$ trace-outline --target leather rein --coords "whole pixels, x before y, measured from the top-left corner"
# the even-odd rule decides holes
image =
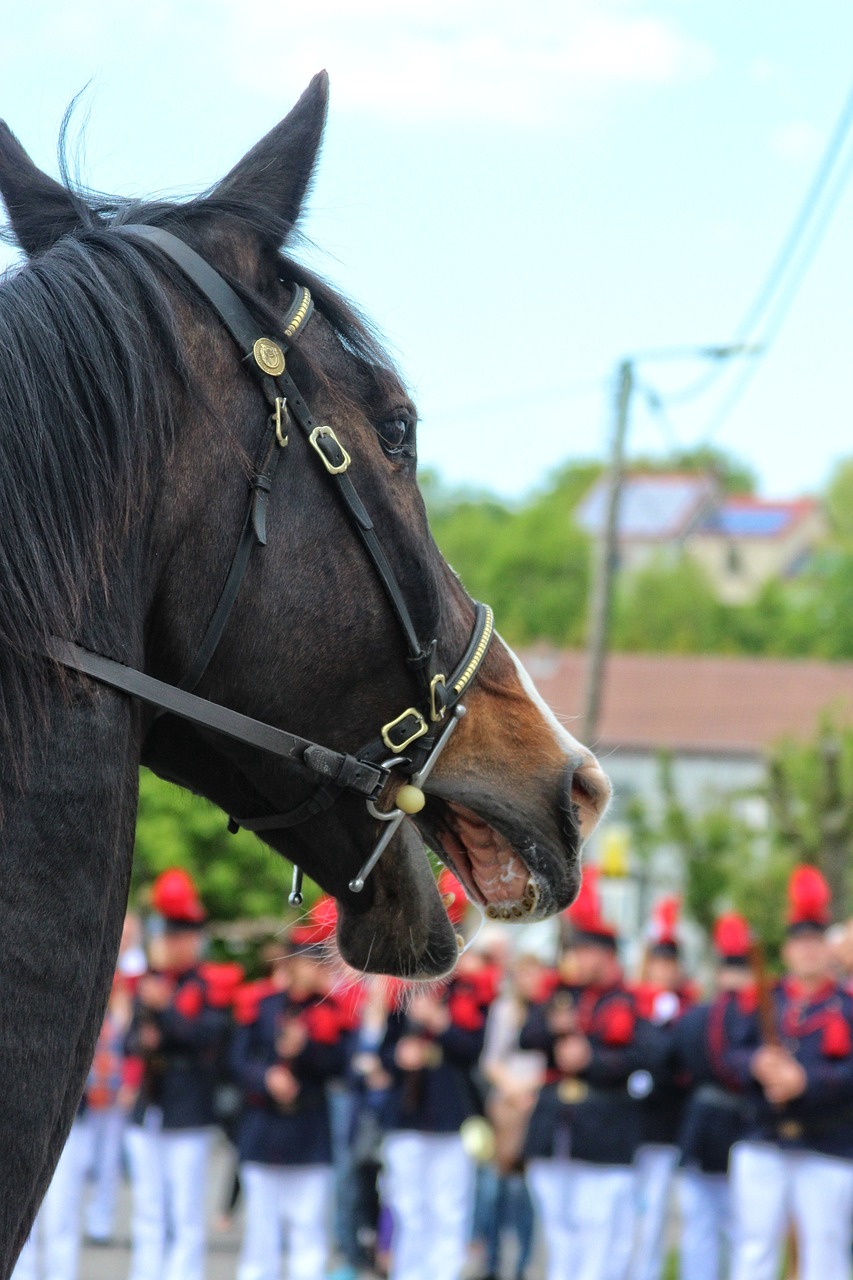
[[[318,783],[309,798],[286,813],[259,817],[230,817],[229,830],[271,831],[295,826],[330,808],[345,790],[363,797],[372,816],[386,827],[349,887],[357,894],[405,817],[424,806],[422,787],[465,711],[461,699],[480,668],[494,634],[493,613],[488,606],[477,603],[470,641],[451,674],[438,671],[436,638],[422,646],[397,578],[348,472],[352,461],[330,426],[317,423],[286,368],[285,354],[311,318],[313,303],[309,290],[297,284],[278,340],[266,337],[237,293],[208,262],[176,236],[160,228],[133,224],[116,229],[151,245],[177,265],[217,315],[241,351],[242,363],[258,380],[270,409],[255,461],[243,527],[219,597],[192,663],[177,684],[170,684],[64,639],[53,637],[49,652],[56,661],[156,708],[279,757],[299,763],[314,775]],[[354,754],[341,753],[198,696],[193,692],[212,659],[234,606],[254,548],[266,545],[267,499],[294,422],[308,440],[335,489],[348,520],[362,542],[403,633],[410,667],[420,688],[419,700],[382,726],[375,738]],[[409,782],[398,792],[397,807],[380,811],[377,802],[395,771]],[[295,866],[291,903],[301,904],[301,870]]]

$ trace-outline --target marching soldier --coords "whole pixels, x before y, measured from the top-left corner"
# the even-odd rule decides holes
[[[722,1280],[732,1237],[727,1173],[731,1146],[744,1136],[744,1095],[724,1066],[723,1051],[734,1042],[744,1018],[755,1010],[755,987],[750,961],[751,941],[749,927],[742,917],[732,913],[720,917],[715,926],[713,938],[718,963],[715,978],[717,993],[713,1000],[688,1010],[673,1029],[673,1053],[677,1070],[686,1073],[692,1086],[682,1118],[679,1143],[681,1149],[680,1202],[681,1214],[680,1269],[681,1280]]]
[[[680,1018],[696,1001],[696,990],[683,973],[678,928],[680,901],[677,896],[666,896],[654,908],[640,982],[635,990],[638,1012],[648,1025],[649,1036],[657,1045],[661,1063],[645,1080],[647,1091],[641,1101],[642,1140],[635,1157],[637,1210],[637,1233],[630,1271],[631,1280],[659,1280],[664,1266],[665,1236],[673,1181],[679,1158],[678,1136],[686,1095],[684,1084],[674,1069],[670,1053],[673,1029]]]
[[[543,1050],[547,1059],[547,1075],[529,1125],[525,1146],[529,1185],[540,1215],[547,1248],[547,1280],[623,1280],[629,1265],[634,1225],[634,1177],[632,1162],[641,1137],[640,1109],[628,1089],[632,1074],[645,1065],[634,996],[624,984],[619,966],[615,931],[602,920],[593,867],[585,870],[581,894],[567,912],[572,929],[552,993],[543,1003],[532,1006],[520,1038],[521,1048]]]
[[[465,1263],[473,1209],[475,1162],[466,1152],[460,1130],[465,1121],[481,1112],[481,1103],[473,1075],[483,1047],[488,1006],[495,993],[493,973],[465,955],[445,987],[410,995],[404,1006],[390,1012],[379,1057],[392,1082],[380,1115],[385,1133],[383,1148],[385,1169],[384,1192],[394,1218],[390,1280],[459,1280]],[[445,876],[440,885],[453,900],[447,907],[452,922],[458,923],[465,909],[464,890]]]
[[[332,1142],[326,1083],[345,1069],[346,1014],[329,994],[329,980],[323,949],[335,929],[334,901],[323,897],[303,925],[295,927],[274,962],[270,979],[247,987],[237,1001],[236,1019],[238,1024],[230,1054],[231,1071],[245,1089],[245,1105],[237,1142],[246,1207],[244,1238],[237,1280],[276,1280],[280,1273],[282,1246],[286,1237],[290,1280],[321,1280],[325,1275],[328,1250],[327,1232],[333,1185]]]
[[[225,996],[210,990],[200,964],[204,941],[205,912],[190,876],[175,867],[162,873],[152,887],[152,904],[164,920],[164,932],[158,943],[158,966],[138,979],[134,1013],[126,1042],[125,1084],[138,1090],[126,1138],[133,1194],[131,1280],[200,1280],[204,1273],[206,1180],[216,1088],[229,1024]]]
[[[790,879],[787,937],[783,949],[785,976],[772,992],[760,992],[755,1012],[746,1015],[737,1039],[722,1050],[723,1067],[747,1091],[751,1106],[746,1137],[731,1149],[731,1189],[734,1224],[732,1280],[776,1280],[789,1219],[797,1236],[800,1280],[821,1280],[849,1275],[853,1224],[853,1000],[831,977],[831,958],[825,935],[831,901],[826,883],[815,867],[799,867]]]

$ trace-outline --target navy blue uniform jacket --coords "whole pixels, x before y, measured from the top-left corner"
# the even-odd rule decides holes
[[[237,1028],[231,1045],[230,1066],[234,1077],[244,1088],[245,1106],[238,1133],[238,1152],[241,1160],[273,1165],[331,1164],[332,1154],[326,1087],[328,1078],[342,1073],[345,1067],[345,1034],[333,1002],[316,997],[298,1003],[290,1000],[286,993],[275,990],[261,999],[251,1020]],[[296,1100],[284,1108],[266,1091],[265,1072],[276,1063],[288,1066],[301,1087]],[[300,1053],[286,1061],[280,1057],[275,1043],[285,1021],[296,1018],[306,1023],[309,1038]]]
[[[382,1104],[379,1118],[383,1128],[390,1130],[413,1130],[432,1133],[449,1133],[458,1131],[463,1121],[483,1109],[474,1074],[484,1043],[487,1007],[469,983],[453,979],[439,997],[448,1007],[452,1021],[443,1033],[425,1037],[433,1041],[433,1061],[430,1066],[415,1072],[402,1071],[395,1062],[395,1047],[402,1036],[422,1034],[422,1030],[403,1010],[390,1013],[380,1055],[383,1066],[394,1082]]]
[[[642,1138],[642,1117],[639,1104],[628,1090],[629,1079],[641,1071],[645,1078],[656,1063],[657,1046],[649,1043],[647,1029],[638,1021],[633,994],[621,982],[606,988],[582,988],[560,984],[548,1001],[531,1006],[520,1036],[520,1048],[542,1050],[547,1056],[547,1074],[528,1127],[524,1150],[526,1157],[567,1157],[602,1165],[629,1165]],[[549,1024],[549,1012],[562,1001],[571,1002],[577,1012],[578,1030],[588,1038],[592,1052],[591,1061],[577,1078],[565,1078],[556,1064],[554,1051],[557,1039]]]
[[[737,995],[733,993],[722,993],[712,1002],[696,1006],[685,1013],[672,1029],[672,1052],[677,1070],[686,1074],[691,1086],[680,1129],[681,1165],[708,1173],[727,1173],[731,1145],[744,1136],[746,1119],[744,1093],[738,1082],[726,1068],[723,1056],[725,1050],[730,1049],[744,1028]]]
[[[133,1123],[142,1124],[149,1106],[156,1106],[162,1111],[162,1128],[167,1130],[204,1127],[214,1123],[214,1093],[221,1076],[221,1068],[230,1022],[228,1012],[211,1004],[206,982],[197,968],[174,977],[174,991],[168,1007],[161,1011],[149,1010],[137,999],[125,1046],[128,1057],[140,1057],[144,1063],[141,1089],[131,1118]],[[148,1021],[160,1032],[160,1046],[150,1054],[142,1049],[139,1036],[141,1026]]]
[[[752,1077],[749,1062],[762,1041],[756,1011],[738,1013],[735,1041],[723,1048],[724,1068],[746,1093],[748,1105],[746,1138],[772,1142],[784,1148],[808,1150],[853,1160],[853,999],[841,986],[828,981],[818,992],[806,997],[795,982],[787,978],[773,990],[773,1004],[777,1031],[782,1044],[791,1051],[806,1072],[807,1084],[803,1095],[778,1108],[768,1102],[758,1082]]]

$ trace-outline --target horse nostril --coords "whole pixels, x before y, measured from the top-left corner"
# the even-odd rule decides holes
[[[612,789],[610,782],[595,758],[589,752],[578,765],[573,761],[567,770],[567,797],[575,824],[584,838],[589,836],[605,812],[610,800]]]

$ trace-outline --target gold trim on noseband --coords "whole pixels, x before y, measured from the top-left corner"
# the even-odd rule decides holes
[[[456,694],[460,695],[476,673],[483,659],[491,639],[494,627],[494,621],[493,610],[486,605],[486,616],[480,640],[470,661],[462,674],[454,684],[453,689]]]
[[[310,292],[306,287],[302,286],[302,300],[295,314],[284,332],[284,338],[288,341],[293,337],[304,321],[312,300]]]

